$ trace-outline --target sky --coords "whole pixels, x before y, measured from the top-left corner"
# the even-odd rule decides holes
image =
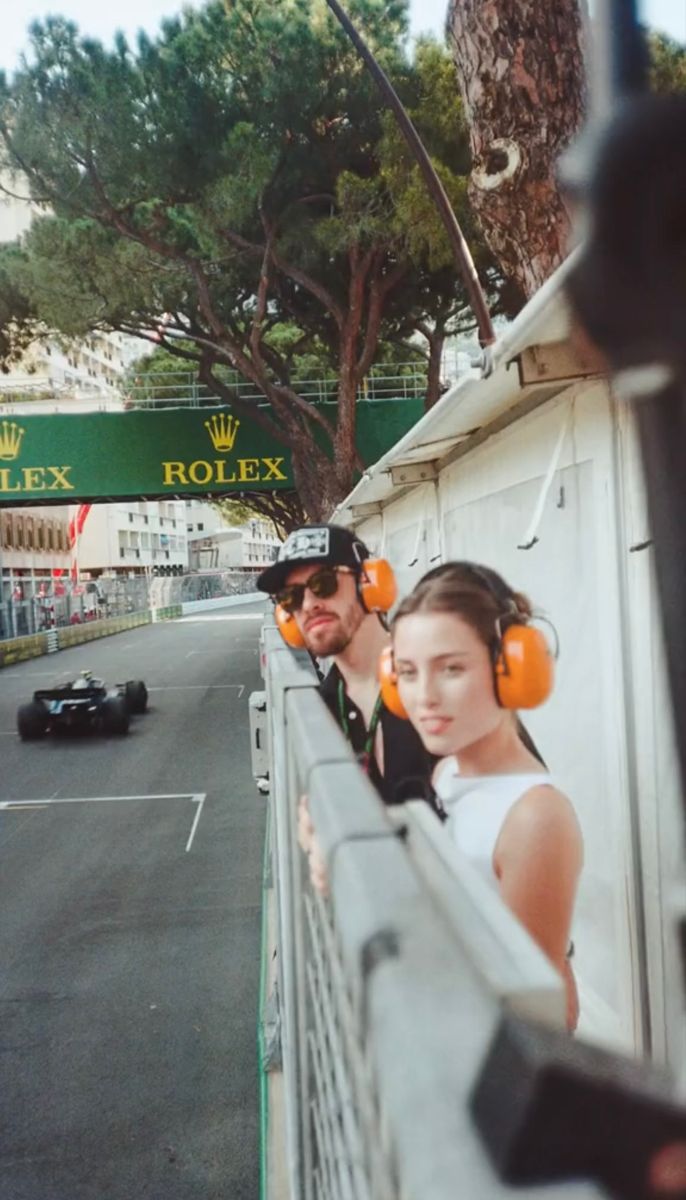
[[[20,54],[27,45],[27,30],[32,21],[50,14],[64,15],[75,21],[83,33],[95,37],[109,44],[115,31],[121,27],[132,41],[138,28],[143,27],[150,33],[154,33],[164,17],[173,15],[183,7],[183,0],[119,0],[115,5],[96,3],[91,0],[5,0],[0,18],[0,67],[11,73],[18,64]],[[638,0],[644,22],[686,44],[686,0]],[[431,31],[441,38],[448,0],[410,0],[411,31],[413,35]]]

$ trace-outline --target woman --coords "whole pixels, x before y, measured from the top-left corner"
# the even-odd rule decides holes
[[[516,712],[510,707],[508,646],[533,615],[527,598],[513,592],[494,571],[468,563],[449,563],[428,573],[401,604],[393,620],[393,664],[399,699],[429,753],[440,758],[433,775],[435,791],[447,811],[448,827],[457,844],[496,889],[566,981],[568,1029],[575,1029],[578,1017],[578,1002],[567,950],[575,896],[583,855],[581,835],[573,807],[541,762],[521,740]]]

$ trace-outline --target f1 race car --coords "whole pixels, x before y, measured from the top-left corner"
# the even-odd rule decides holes
[[[147,706],[148,694],[145,682],[133,680],[111,687],[88,671],[83,671],[77,679],[50,689],[41,689],[34,692],[32,701],[19,707],[17,714],[17,728],[21,740],[38,740],[50,732],[68,729],[81,732],[94,730],[113,735],[123,735],[128,732],[131,714],[144,712]]]

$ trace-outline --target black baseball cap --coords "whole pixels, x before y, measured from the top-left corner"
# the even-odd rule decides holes
[[[330,524],[303,526],[293,531],[279,549],[277,561],[262,572],[257,581],[257,589],[273,595],[284,585],[289,572],[294,566],[312,563],[354,567],[359,570],[364,559],[369,558],[369,551],[362,541],[349,529]]]

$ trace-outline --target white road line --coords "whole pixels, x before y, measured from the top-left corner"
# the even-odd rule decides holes
[[[258,613],[230,614],[213,614],[181,617],[177,619],[175,623],[200,623],[217,622],[236,621],[255,620],[264,621],[264,612]]]
[[[50,677],[55,678],[70,673],[65,670],[61,671],[56,670],[39,672],[23,672],[13,669],[12,670],[5,668],[2,677],[11,680],[18,679],[45,678]]]
[[[245,685],[166,685],[151,687],[147,688],[149,692],[161,692],[171,690],[198,690],[202,691],[215,690],[229,690],[238,689],[239,694],[238,697],[240,699],[245,689]]]
[[[185,848],[186,852],[190,851],[202,811],[206,795],[204,793],[193,796],[192,801],[198,805],[188,841]]]
[[[46,799],[6,801],[0,802],[0,810],[11,811],[24,811],[34,809],[43,809],[56,804],[71,804],[99,802],[103,803],[144,800],[173,799],[184,799],[196,804],[197,808],[185,849],[186,853],[190,851],[199,822],[206,797],[206,793],[182,793],[176,794],[165,793],[161,794],[148,794],[113,796],[60,798],[56,796]]]
[[[177,794],[167,793],[159,794],[146,794],[111,796],[57,798],[26,800],[0,801],[0,810],[10,809],[18,805],[27,806],[44,806],[56,804],[66,804],[100,802],[116,802],[141,800],[180,799],[195,800],[198,794],[184,793]]]

